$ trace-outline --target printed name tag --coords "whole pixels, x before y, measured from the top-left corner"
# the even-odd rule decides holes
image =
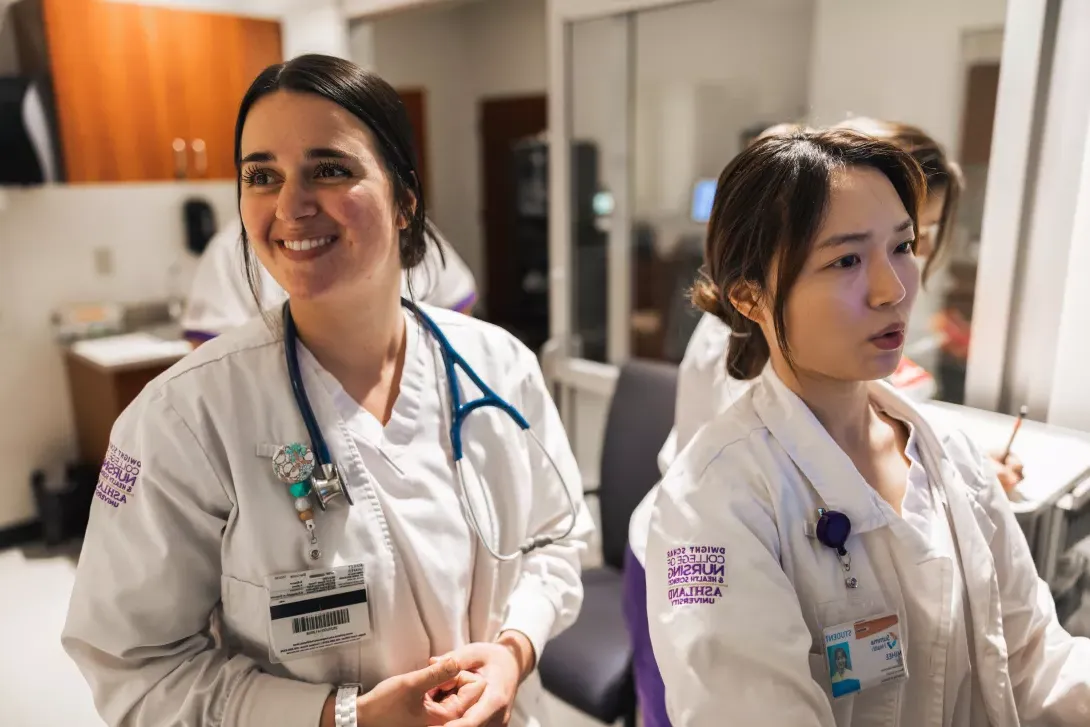
[[[324,569],[304,571],[268,576],[266,582],[270,603],[270,658],[275,663],[369,638],[371,634],[370,609],[368,600],[364,566],[360,563]]]
[[[903,657],[903,645],[900,638],[899,618],[895,613],[864,620],[838,625],[824,630],[824,639],[833,697],[838,698],[876,686],[906,678],[907,674]]]

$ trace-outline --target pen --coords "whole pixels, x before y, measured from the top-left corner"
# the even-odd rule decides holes
[[[1005,464],[1010,455],[1012,446],[1016,436],[1028,411],[1028,406],[1024,405],[1020,408],[1019,414],[1015,423],[1014,428],[1003,455],[1002,462]]]

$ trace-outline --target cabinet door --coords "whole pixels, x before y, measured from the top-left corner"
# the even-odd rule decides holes
[[[45,21],[57,102],[57,111],[69,182],[113,182],[234,177],[233,134],[238,105],[247,87],[262,68],[281,60],[280,23],[231,16],[98,0],[45,0]]]
[[[169,65],[157,48],[163,31],[160,8],[92,0],[45,0],[44,16],[55,90],[59,128],[69,182],[104,182],[173,179],[175,171],[170,96],[161,76]]]
[[[233,153],[235,120],[242,97],[257,74],[266,67],[281,61],[280,23],[218,14],[171,10],[164,10],[170,16],[168,36],[164,41],[165,50],[172,59],[181,75],[178,91],[174,98],[179,135],[183,135],[188,146],[188,178],[230,179],[235,176]]]

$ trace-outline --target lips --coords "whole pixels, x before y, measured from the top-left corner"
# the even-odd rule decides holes
[[[312,249],[318,248],[331,243],[336,239],[336,235],[328,235],[319,237],[305,238],[297,240],[281,240],[280,243],[285,247],[294,251],[306,251]]]
[[[897,323],[888,327],[878,334],[869,339],[875,346],[884,351],[890,351],[899,349],[903,346],[905,338],[905,329],[904,324]]]
[[[278,248],[289,260],[298,261],[309,260],[326,254],[340,238],[336,235],[329,235],[313,236],[300,236],[295,239],[278,239],[274,241]]]

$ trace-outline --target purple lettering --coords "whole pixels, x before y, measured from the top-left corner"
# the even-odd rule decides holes
[[[668,598],[672,601],[681,598],[689,598],[704,597],[719,598],[723,595],[720,586],[702,585],[685,585],[668,589]]]
[[[714,578],[721,578],[725,576],[725,566],[708,563],[698,563],[694,564],[685,564],[679,565],[669,568],[668,573],[669,580],[673,581],[679,578],[687,579],[693,576],[702,576]]]

